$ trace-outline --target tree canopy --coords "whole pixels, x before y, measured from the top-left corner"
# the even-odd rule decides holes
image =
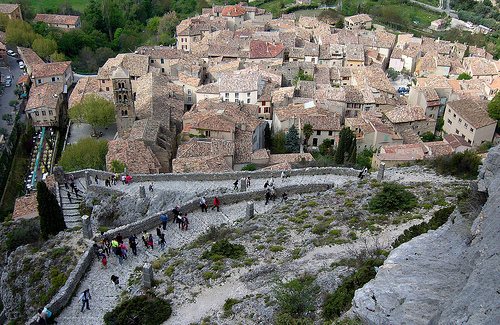
[[[57,42],[51,39],[39,38],[38,38],[33,41],[32,47],[35,52],[42,58],[46,59],[50,57],[57,49]]]
[[[69,109],[69,117],[73,120],[80,123],[85,122],[92,125],[94,135],[96,134],[95,127],[98,126],[106,127],[115,121],[114,104],[101,97],[99,97],[92,94],[85,97],[81,103],[77,104]]]
[[[473,78],[468,74],[464,72],[462,73],[458,76],[457,80],[469,80]]]
[[[106,138],[97,140],[89,137],[80,139],[77,143],[66,147],[58,163],[66,172],[89,168],[100,170],[105,170],[106,162],[105,158],[108,150]]]
[[[417,206],[418,200],[416,196],[412,193],[407,190],[404,186],[396,183],[384,183],[382,190],[378,193],[370,200],[369,205],[369,210],[374,213],[384,213],[392,211],[401,211],[410,210]]]
[[[38,211],[40,219],[40,226],[41,234],[42,238],[47,239],[51,235],[55,235],[66,228],[66,227],[62,210],[58,203],[55,195],[51,192],[43,181],[39,181],[37,185],[37,193]]]
[[[488,105],[488,112],[490,117],[496,120],[500,120],[500,93],[497,93],[493,99],[492,99]]]
[[[313,128],[311,124],[307,123],[305,124],[304,125],[302,131],[304,135],[305,139],[304,144],[305,142],[306,146],[310,138],[313,133]]]

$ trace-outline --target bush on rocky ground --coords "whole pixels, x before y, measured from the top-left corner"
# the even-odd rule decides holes
[[[146,295],[137,296],[123,302],[111,311],[105,314],[104,319],[106,325],[159,325],[168,320],[172,312],[169,302],[163,299]]]
[[[230,243],[227,239],[217,241],[215,244],[213,244],[210,251],[205,251],[202,256],[203,259],[219,259],[219,257],[225,257],[235,259],[237,259],[245,255],[246,253],[244,246],[240,244],[234,244]]]
[[[376,272],[374,267],[377,267],[383,264],[383,260],[376,260],[370,259],[365,261],[364,265],[360,269],[360,270],[345,280],[339,288],[332,294],[328,294],[325,301],[323,311],[323,317],[330,320],[341,315],[345,311],[349,309],[356,290],[368,282],[376,276]]]
[[[435,212],[433,217],[427,222],[423,222],[419,224],[412,226],[404,231],[404,233],[397,238],[392,245],[394,249],[395,248],[408,241],[418,236],[431,230],[436,230],[442,225],[447,222],[449,217],[454,210],[456,206],[452,206],[445,208],[441,209]]]
[[[312,323],[310,319],[310,313],[315,310],[315,298],[320,289],[319,286],[314,283],[315,277],[309,275],[305,275],[287,283],[279,282],[278,285],[275,289],[275,294],[280,308],[280,312],[276,319],[276,324],[295,324],[299,325]]]
[[[375,195],[369,202],[369,208],[370,212],[375,213],[383,213],[395,211],[401,211],[410,210],[417,206],[418,201],[416,196],[412,193],[407,190],[404,186],[396,183],[384,183],[382,190]]]
[[[478,173],[478,167],[482,164],[480,156],[475,152],[470,150],[466,150],[468,151],[455,153],[451,155],[443,156],[437,158],[429,161],[429,165],[434,168],[435,168],[438,173],[445,175],[450,175],[461,178],[466,179],[473,179],[477,177]]]

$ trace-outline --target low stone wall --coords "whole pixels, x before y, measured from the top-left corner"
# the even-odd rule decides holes
[[[243,171],[220,173],[197,173],[175,174],[171,173],[155,174],[142,174],[132,175],[132,182],[186,181],[207,181],[234,180],[248,177],[249,175],[251,179],[262,178],[269,178],[273,176],[278,179],[281,175],[281,171],[257,170],[259,171]],[[338,167],[308,167],[310,168],[286,170],[285,172],[288,176],[305,175],[319,175],[332,174],[348,176],[357,176],[359,171],[352,168]],[[85,177],[86,170],[93,184],[94,182],[95,175],[98,175],[100,181],[114,175],[113,173],[98,170],[88,169],[87,169],[65,174],[68,178],[71,173],[76,178]]]
[[[113,239],[119,232],[122,236],[127,237],[134,233],[137,235],[141,234],[145,230],[150,230],[158,226],[161,222],[160,215],[162,211],[159,212],[136,222],[109,230],[104,234]],[[221,207],[243,201],[265,200],[265,188],[264,190],[244,192],[223,194],[219,196],[220,203]],[[308,193],[322,191],[326,191],[326,184],[323,183],[319,184],[292,185],[282,186],[276,190],[276,200],[281,200],[281,196],[284,190],[287,194]],[[194,199],[181,206],[179,210],[183,213],[190,213],[196,209],[200,209],[199,204],[199,199]],[[211,206],[215,196],[207,196],[206,201],[209,206]],[[98,234],[96,234],[93,239],[98,242]],[[169,213],[169,218],[172,218],[170,211],[164,211]]]
[[[89,242],[87,250],[83,254],[73,271],[70,274],[63,287],[60,288],[58,292],[45,307],[53,313],[54,315],[65,307],[71,299],[75,290],[86,271],[92,261],[94,257],[92,250],[92,243]],[[37,314],[25,324],[33,325],[37,324]]]

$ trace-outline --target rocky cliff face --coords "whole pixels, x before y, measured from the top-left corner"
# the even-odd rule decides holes
[[[478,189],[488,193],[488,199],[481,211],[474,219],[460,213],[458,209],[453,214],[451,220],[439,229],[420,236],[393,250],[373,280],[357,291],[354,298],[352,311],[369,324],[500,324],[500,219],[499,215],[500,199],[500,146],[491,150],[488,157],[484,162],[478,181]]]

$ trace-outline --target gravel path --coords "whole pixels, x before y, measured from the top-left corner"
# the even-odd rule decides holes
[[[94,261],[86,274],[82,279],[73,299],[56,319],[61,324],[97,325],[104,324],[103,319],[104,314],[114,308],[120,300],[121,293],[128,289],[128,280],[136,268],[142,268],[143,264],[153,262],[163,254],[156,242],[154,250],[146,250],[139,237],[138,256],[133,256],[129,251],[129,258],[120,266],[115,256],[109,256],[107,267],[103,267],[101,263]],[[245,216],[246,201],[229,206],[221,206],[221,212],[210,211],[204,214],[199,211],[190,213],[190,223],[189,230],[183,232],[173,223],[169,223],[165,232],[167,243],[165,251],[169,248],[179,248],[195,239],[208,229],[210,225],[219,225],[223,223],[231,223]],[[175,311],[166,324],[187,324],[200,318],[197,318],[215,308],[220,308],[220,301],[224,302],[226,296],[221,292],[236,291],[241,293],[246,290],[233,281],[228,281],[224,288],[217,287],[205,292],[201,292],[196,303],[188,304]],[[146,195],[156,195],[163,190],[176,191],[186,194],[186,197],[201,196],[202,194],[217,193],[226,190],[232,191],[232,181],[215,181],[193,182],[169,181],[169,182],[154,182],[154,192]],[[419,166],[406,168],[387,168],[385,181],[414,182],[430,182],[443,183],[456,182],[454,178],[436,175],[433,171],[423,172]],[[319,175],[317,176],[294,176],[287,179],[284,183],[286,185],[316,183],[334,184],[338,186],[350,182],[357,181],[357,177],[352,177],[336,175]],[[132,196],[139,197],[139,186],[144,185],[147,191],[149,183],[132,183],[128,185],[119,184],[113,187]],[[78,301],[78,297],[85,288],[89,288],[92,296],[90,303],[90,309],[80,313],[81,305]],[[264,200],[254,202],[256,213],[261,214],[272,208],[273,203],[264,206]],[[249,191],[254,191],[262,189],[266,179],[253,179]],[[112,274],[119,275],[122,288],[117,287],[109,280]],[[275,177],[275,185],[278,189],[282,183],[281,179]],[[376,177],[376,173],[366,176],[368,180]],[[315,253],[322,253],[328,247],[323,247]],[[155,228],[148,231],[156,237]],[[307,258],[314,257],[312,252]],[[278,199],[274,204],[280,204]]]

